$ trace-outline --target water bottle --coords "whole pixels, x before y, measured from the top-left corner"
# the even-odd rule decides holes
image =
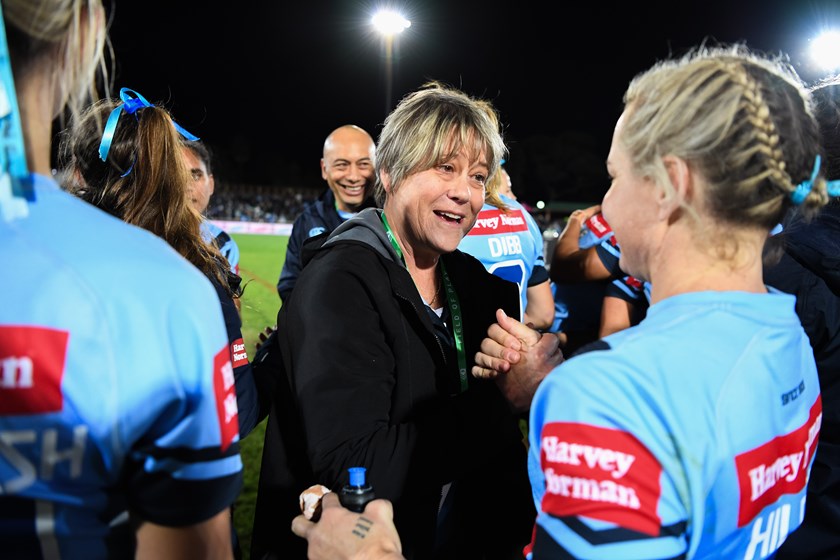
[[[348,469],[349,475],[349,483],[342,488],[339,494],[340,503],[346,508],[358,513],[363,512],[366,504],[375,498],[373,488],[366,481],[366,469],[363,467],[352,467]]]

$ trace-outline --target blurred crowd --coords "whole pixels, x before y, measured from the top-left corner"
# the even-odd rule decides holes
[[[320,187],[280,187],[272,185],[259,185],[227,182],[221,179],[216,185],[216,189],[206,211],[206,217],[212,220],[265,222],[270,223],[293,223],[307,204],[315,200],[324,190]],[[567,217],[575,208],[564,211],[542,212],[531,206],[524,204],[543,231],[546,242],[546,251],[550,250],[565,225]],[[580,209],[590,205],[586,203],[580,203]]]
[[[250,185],[218,181],[216,190],[206,212],[209,219],[276,223],[293,222],[305,205],[318,197],[322,189],[318,188],[290,187],[279,187],[268,185]]]

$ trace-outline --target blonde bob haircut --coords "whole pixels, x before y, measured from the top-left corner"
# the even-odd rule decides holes
[[[465,148],[470,159],[475,160],[484,155],[488,168],[488,179],[495,174],[506,151],[497,123],[477,101],[460,91],[437,82],[429,82],[420,89],[405,96],[386,119],[377,146],[375,196],[377,204],[383,206],[385,199],[385,191],[381,181],[381,173],[386,172],[390,177],[392,190],[397,190],[406,177],[432,168],[453,158]]]

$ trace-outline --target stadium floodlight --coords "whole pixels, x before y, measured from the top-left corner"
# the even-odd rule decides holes
[[[840,31],[832,30],[823,32],[812,41],[810,51],[810,55],[814,63],[824,72],[832,72],[840,69]]]
[[[385,100],[385,114],[387,115],[391,109],[393,70],[393,46],[395,37],[406,29],[411,26],[411,22],[396,11],[389,9],[382,9],[374,14],[371,21],[374,27],[383,39],[383,45],[385,56],[386,91]]]
[[[402,32],[410,26],[411,22],[397,12],[392,10],[381,10],[374,14],[371,21],[377,31],[385,37],[393,36]]]

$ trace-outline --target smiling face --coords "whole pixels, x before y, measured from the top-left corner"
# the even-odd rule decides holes
[[[374,180],[374,163],[375,145],[371,137],[363,130],[357,127],[345,126],[334,131],[326,140],[321,161],[322,176],[327,182],[335,197],[338,209],[347,212],[356,212],[371,193]]]
[[[427,260],[435,261],[440,254],[453,252],[472,227],[483,205],[488,169],[483,152],[472,162],[465,147],[456,156],[429,169],[409,175],[395,189],[386,173],[382,178],[386,194],[384,212],[407,257],[419,261]]]

